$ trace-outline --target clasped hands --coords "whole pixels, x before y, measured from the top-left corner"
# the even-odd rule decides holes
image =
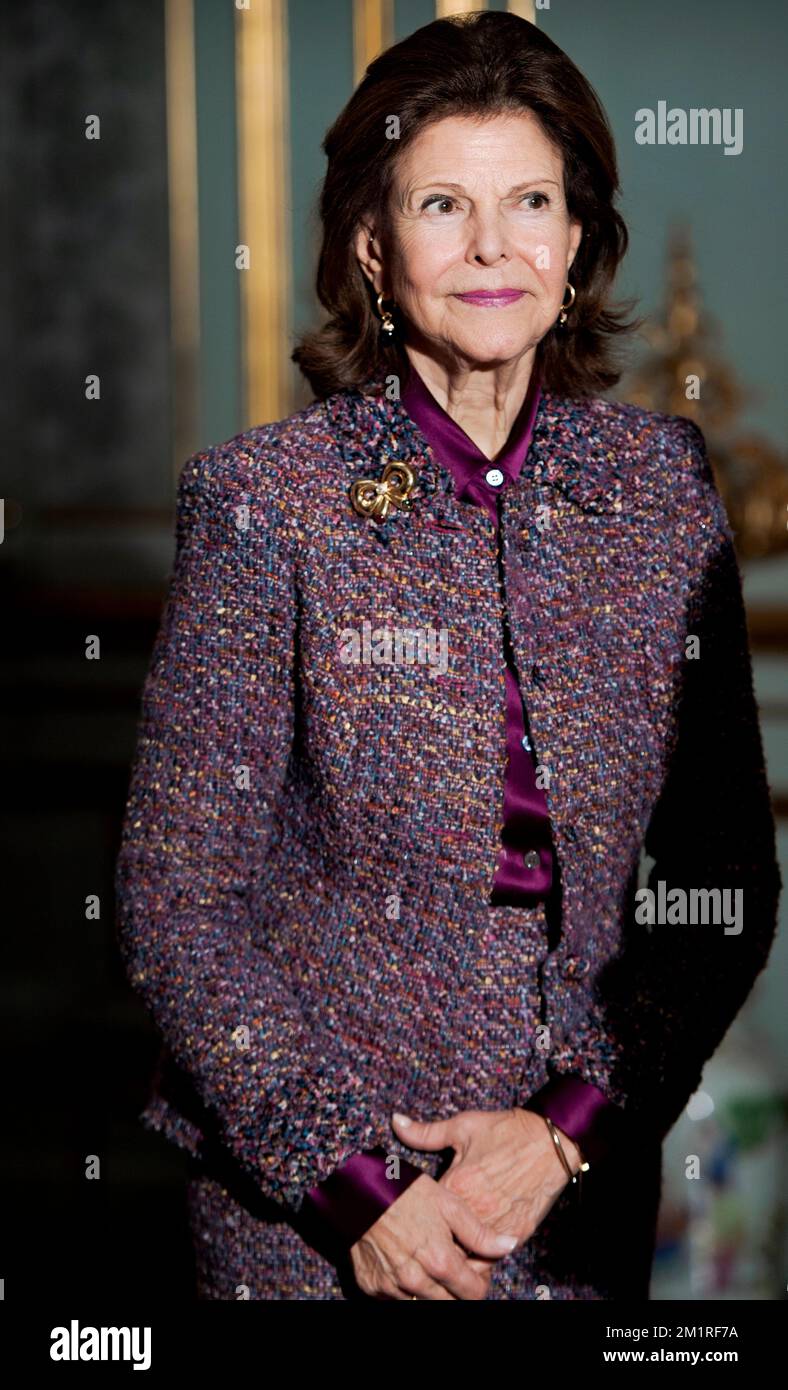
[[[462,1111],[445,1120],[421,1122],[394,1115],[393,1130],[402,1143],[413,1149],[431,1151],[454,1149],[453,1163],[438,1181],[426,1173],[415,1179],[350,1249],[356,1283],[363,1292],[378,1299],[484,1300],[487,1295],[495,1262],[529,1239],[569,1181],[542,1115],[518,1107],[503,1111]],[[558,1130],[572,1173],[580,1169],[581,1155],[573,1140]]]

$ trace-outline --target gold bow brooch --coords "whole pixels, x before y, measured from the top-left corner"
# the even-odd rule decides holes
[[[353,507],[362,516],[370,517],[377,522],[384,521],[396,507],[408,511],[411,505],[410,495],[416,481],[416,472],[405,462],[390,462],[385,467],[379,481],[371,479],[358,479],[351,485],[350,496]]]

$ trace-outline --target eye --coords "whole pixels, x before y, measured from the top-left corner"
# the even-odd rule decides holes
[[[447,204],[453,206],[454,204],[454,199],[447,195],[431,195],[423,201],[421,205],[421,210]]]
[[[524,196],[523,201],[534,199],[541,199],[542,203],[539,207],[533,209],[535,210],[540,210],[542,205],[549,204],[550,198],[542,192],[533,192]]]

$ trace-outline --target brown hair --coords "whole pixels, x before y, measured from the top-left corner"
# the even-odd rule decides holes
[[[623,318],[633,301],[613,308],[606,298],[628,244],[627,227],[613,204],[619,185],[615,146],[607,118],[595,91],[569,57],[538,28],[510,12],[484,11],[434,21],[378,55],[322,142],[329,161],[319,201],[323,235],[316,280],[317,296],[330,316],[324,326],[303,336],[292,356],[318,397],[361,384],[374,376],[395,374],[407,380],[409,365],[395,308],[398,331],[390,338],[382,332],[373,289],[358,264],[354,243],[357,227],[368,216],[383,226],[399,153],[427,126],[450,115],[485,117],[515,111],[532,112],[563,157],[565,195],[570,215],[582,220],[584,233],[570,271],[577,295],[565,328],[551,327],[537,346],[537,359],[544,387],[571,396],[591,395],[615,385],[622,372],[613,354],[613,338],[640,326]],[[399,120],[399,139],[386,138],[393,113]]]

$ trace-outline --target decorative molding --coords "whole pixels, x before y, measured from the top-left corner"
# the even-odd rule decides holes
[[[172,373],[172,478],[175,485],[185,459],[198,448],[199,413],[198,396],[200,337],[198,206],[198,180],[193,0],[165,0],[166,107],[168,171],[170,290],[170,330]]]
[[[528,21],[535,25],[537,21],[536,15],[535,0],[508,0],[507,9],[511,12]]]
[[[353,0],[354,84],[359,84],[369,63],[381,52],[392,44],[394,35],[393,0]]]
[[[436,18],[445,18],[457,14],[467,13],[473,11],[483,10],[487,8],[486,0],[482,0],[478,3],[474,0],[436,0]]]
[[[290,327],[292,283],[290,223],[290,143],[288,89],[288,38],[285,0],[256,0],[247,8],[236,8],[236,61],[240,243],[249,248],[249,268],[238,270],[240,281],[244,428],[286,417],[292,410],[292,384]]]

